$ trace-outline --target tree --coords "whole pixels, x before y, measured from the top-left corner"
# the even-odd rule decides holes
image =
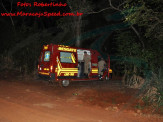
[[[145,47],[143,51],[140,51],[140,49],[136,43],[135,45],[135,41],[136,39],[133,35],[131,39],[131,37],[128,31],[121,32],[117,34],[117,39],[116,37],[119,52],[118,53],[119,55],[128,56],[133,56],[137,57],[141,60],[144,60],[148,65],[148,69],[150,72],[149,76],[151,77],[147,79],[147,76],[143,77],[146,79],[146,87],[149,92],[153,88],[151,87],[156,87],[158,91],[157,90],[158,94],[155,96],[159,99],[157,99],[158,106],[159,106],[163,105],[163,91],[162,72],[163,64],[162,66],[163,59],[162,55],[163,51],[161,46],[163,45],[163,41],[162,40],[163,36],[162,32],[163,28],[163,20],[162,5],[163,2],[160,0],[136,0],[138,1],[132,0],[124,0],[125,4],[123,5],[123,9],[127,11],[122,11],[122,13],[125,17],[124,21],[129,23],[130,25],[135,26],[137,31],[141,37],[143,44],[144,42],[144,47]],[[132,43],[130,43],[131,41],[132,40]],[[141,69],[143,68],[142,66]]]
[[[145,44],[146,49],[144,53],[144,59],[149,62],[150,65],[153,71],[156,72],[161,66],[161,62],[163,59],[160,57],[162,52],[161,46],[163,43],[162,44],[163,32],[163,14],[161,11],[162,8],[161,3],[163,3],[161,0],[140,0],[136,1],[132,0],[127,0],[125,6],[123,7],[129,10],[125,13],[126,15],[126,21],[133,25],[136,25],[139,30],[142,34],[141,35]]]
[[[80,39],[82,27],[84,26],[83,23],[83,19],[82,21],[83,15],[81,16],[77,16],[65,17],[61,18],[58,22],[59,27],[61,27],[64,31],[71,32],[71,34],[69,33],[70,36],[76,38],[76,44],[74,44],[78,47],[80,46],[81,42],[81,37]],[[72,1],[67,1],[69,8],[71,13],[75,13],[79,12],[84,14],[88,12],[88,11],[92,11],[92,7],[93,7],[91,2],[90,1],[82,0],[77,1],[75,0],[70,0]]]

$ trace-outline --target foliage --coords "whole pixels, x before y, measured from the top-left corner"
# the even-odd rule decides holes
[[[144,98],[142,99],[144,103],[145,106],[149,106],[150,104],[150,98],[148,96],[144,96],[146,97],[142,97]]]
[[[163,14],[160,10],[162,9],[161,3],[163,3],[162,0],[140,0],[136,1],[132,0],[127,0],[127,4],[123,7],[128,10],[125,14],[127,14],[126,17],[126,21],[133,25],[137,25],[144,28],[144,33],[146,38],[150,38],[151,37],[158,40],[162,40],[163,36],[162,34],[163,26],[162,28],[163,22]]]
[[[160,90],[158,91],[159,95],[158,93],[157,98],[158,108],[163,106],[163,90]]]
[[[162,8],[160,4],[161,0],[154,1],[154,0],[148,1],[150,0],[140,0],[136,1],[132,0],[125,0],[125,4],[126,3],[124,6],[125,11],[121,13],[125,14],[125,22],[127,22],[136,27],[141,36],[141,38],[145,45],[145,49],[143,51],[140,46],[140,45],[137,41],[137,37],[129,30],[121,31],[116,35],[118,54],[124,56],[134,56],[139,58],[147,62],[149,66],[149,67],[153,72],[158,73],[158,69],[162,67],[162,63],[163,59],[161,56],[163,52],[161,48],[163,44],[162,39],[162,28],[163,30],[162,23],[162,18],[163,14],[159,10]],[[154,7],[152,6],[154,3]]]
[[[159,78],[156,86],[157,86],[158,92],[157,96],[156,94],[157,102],[156,100],[157,104],[157,108],[163,108],[163,79],[161,78]]]
[[[139,45],[136,41],[136,38],[134,34],[130,31],[126,31],[122,33],[120,31],[116,36],[116,38],[117,42],[116,42],[118,46],[117,53],[118,51],[118,54],[125,56],[139,56],[141,52],[140,43]]]
[[[79,1],[73,0],[69,1],[68,0],[68,5],[71,10],[71,12],[77,12],[77,11],[85,13],[92,11],[92,10],[94,7],[92,3],[92,1],[88,0],[90,1],[86,0]]]
[[[2,68],[3,69],[8,65],[10,65],[10,62],[4,61],[5,57],[7,57],[7,59],[11,59],[12,61],[12,65],[15,65],[11,68],[15,69],[19,69],[20,72],[25,73],[33,73],[37,67],[37,61],[40,54],[40,51],[43,45],[45,44],[56,43],[61,42],[55,34],[56,33],[55,31],[58,30],[56,31],[60,30],[56,28],[42,29],[41,30],[36,26],[29,26],[25,24],[22,24],[22,26],[17,26],[14,31],[16,31],[13,33],[12,31],[11,36],[13,37],[11,41],[7,43],[5,43],[4,48],[8,47],[6,51],[3,50],[1,57],[2,64],[4,63],[7,65],[3,65]],[[3,41],[6,38],[2,38]],[[51,31],[52,29],[53,31]]]
[[[158,92],[157,97],[157,104],[159,107],[163,105],[163,90],[162,85],[163,87],[162,80],[162,75],[161,77],[162,72],[162,68],[163,56],[162,58],[163,51],[161,46],[163,45],[163,40],[162,42],[163,36],[163,13],[161,12],[162,8],[162,0],[136,0],[138,1],[132,0],[124,0],[125,2],[124,6],[123,6],[125,11],[121,13],[126,16],[124,22],[128,22],[130,25],[135,26],[135,27],[138,31],[144,44],[145,44],[145,48],[142,50],[139,43],[137,41],[137,37],[132,34],[135,34],[130,31],[131,30],[127,30],[119,31],[116,35],[116,41],[118,52],[117,54],[123,56],[132,57],[136,57],[146,62],[147,66],[145,70],[152,72],[155,76],[150,74],[151,78],[147,80],[150,80],[149,84],[157,88]],[[148,104],[149,98],[145,97],[143,98],[144,102]],[[133,72],[127,75],[135,74],[133,68],[132,69],[128,69],[128,71]],[[124,63],[126,66],[128,65],[125,61]],[[135,67],[136,66],[133,62],[133,67]],[[143,67],[139,67],[139,69],[143,69]],[[125,76],[128,77],[130,76]],[[148,76],[144,77],[145,78]]]

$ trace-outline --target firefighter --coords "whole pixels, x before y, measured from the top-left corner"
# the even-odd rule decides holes
[[[84,55],[83,59],[84,63],[84,74],[87,78],[88,76],[88,72],[89,66],[91,59],[90,55],[88,55],[86,51],[84,51]]]
[[[103,76],[103,71],[106,65],[106,63],[102,57],[101,59],[98,63],[98,74],[101,79],[102,74]]]

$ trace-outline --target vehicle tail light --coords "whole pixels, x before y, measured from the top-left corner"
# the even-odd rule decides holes
[[[109,69],[109,73],[112,73],[112,69]]]
[[[50,72],[54,71],[53,70],[53,66],[50,66]]]
[[[40,68],[39,64],[38,66],[38,70]]]

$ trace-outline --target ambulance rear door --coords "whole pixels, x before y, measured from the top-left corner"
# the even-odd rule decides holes
[[[50,60],[52,56],[51,47],[48,45],[44,45],[43,49],[40,56],[39,63],[39,69],[38,70],[40,74],[45,75],[49,75],[50,73],[50,61],[52,60]]]

